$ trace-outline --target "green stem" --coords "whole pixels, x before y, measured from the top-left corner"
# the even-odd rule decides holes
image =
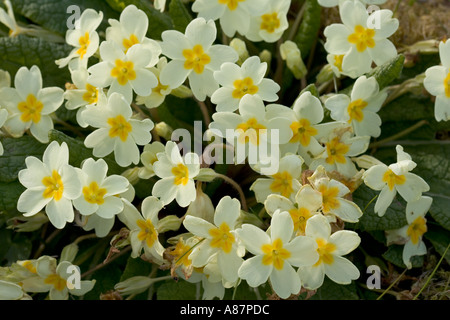
[[[394,282],[392,282],[390,286],[386,289],[383,292],[380,296],[378,296],[376,300],[380,300],[386,293],[390,292],[390,289],[401,279],[408,269],[405,269]]]
[[[429,123],[427,120],[422,120],[410,127],[392,136],[382,140],[373,143],[369,145],[369,148],[376,148],[386,143],[391,141],[396,140],[408,134]]]
[[[239,184],[229,177],[225,175],[217,173],[216,174],[217,178],[221,178],[222,179],[226,182],[232,185],[238,192],[240,196],[242,206],[243,210],[248,212],[248,208],[247,203],[244,192],[243,191]]]

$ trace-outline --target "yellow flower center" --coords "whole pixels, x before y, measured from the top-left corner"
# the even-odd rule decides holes
[[[343,71],[342,66],[344,55],[335,55],[334,58],[334,66],[336,66],[341,73]]]
[[[286,171],[279,173],[277,173],[271,177],[274,179],[274,180],[270,186],[270,188],[274,193],[278,193],[285,197],[289,198],[293,191],[292,184],[293,177]]]
[[[258,122],[256,118],[251,118],[244,122],[242,123],[237,126],[236,130],[241,130],[243,131],[240,135],[238,139],[239,143],[243,143],[244,144],[250,141],[253,145],[259,145],[259,136],[264,132],[259,132],[262,130],[266,131],[266,127]]]
[[[357,99],[359,100],[352,101],[349,105],[348,104],[347,111],[350,117],[349,122],[353,120],[360,122],[364,119],[364,115],[362,111],[368,104],[367,102],[361,99]]]
[[[390,190],[393,190],[394,186],[397,185],[401,185],[405,183],[406,179],[404,175],[396,175],[392,170],[388,169],[384,174],[382,180],[383,182],[387,183],[388,186]]]
[[[307,221],[312,215],[310,211],[307,209],[303,207],[302,207],[297,209],[297,208],[289,210],[289,213],[293,221],[294,225],[294,231],[296,231],[298,235],[304,235]]]
[[[139,241],[145,241],[147,246],[150,248],[152,247],[155,241],[157,241],[158,235],[150,219],[145,220],[141,219],[136,221],[137,224],[140,229],[140,230],[137,237]]]
[[[131,34],[130,38],[129,39],[125,38],[122,43],[125,48],[125,54],[133,45],[138,44],[139,44],[139,41],[135,34]]]
[[[281,239],[277,238],[272,244],[264,244],[261,248],[264,254],[262,261],[263,265],[272,265],[279,270],[283,269],[284,260],[291,258],[291,253],[283,247],[283,243]]]
[[[227,5],[229,10],[232,11],[234,11],[237,7],[239,2],[243,2],[246,0],[218,0],[218,3]]]
[[[414,220],[412,224],[410,224],[407,230],[407,234],[410,238],[413,244],[417,244],[422,236],[427,230],[426,222],[425,218],[420,216]]]
[[[318,247],[317,251],[319,255],[319,259],[314,266],[317,266],[323,263],[328,264],[332,264],[334,260],[332,253],[336,250],[336,246],[332,243],[328,242],[324,239],[320,238],[317,238],[316,241]]]
[[[111,76],[115,78],[117,78],[118,83],[121,85],[125,85],[129,82],[127,81],[135,80],[136,78],[136,73],[134,69],[134,63],[130,61],[123,61],[119,59],[118,58],[115,62],[115,66],[111,71]]]
[[[348,41],[353,44],[355,44],[357,49],[360,53],[365,51],[367,47],[371,48],[375,47],[375,42],[373,38],[375,34],[375,30],[373,29],[365,28],[361,25],[357,25],[356,27],[355,25],[354,33],[348,36]]]
[[[83,100],[87,102],[89,104],[94,104],[98,102],[99,94],[99,92],[97,88],[89,84],[86,84],[86,91],[83,95]]]
[[[268,31],[266,32],[270,33],[274,33],[276,29],[280,28],[280,21],[278,17],[278,12],[274,12],[270,14],[265,14],[261,16],[262,20],[260,28],[262,30]]]
[[[332,187],[328,188],[328,187],[324,185],[320,185],[318,191],[321,192],[322,196],[322,212],[327,213],[334,209],[340,208],[340,204],[337,198],[337,197],[339,193],[339,188],[337,187]]]
[[[84,197],[86,201],[92,204],[96,204],[100,205],[104,203],[104,197],[107,192],[108,191],[104,188],[99,188],[98,184],[94,181],[88,186],[84,186],[82,190]]]
[[[450,98],[450,72],[449,72],[444,81],[444,85],[446,97],[449,98]]]
[[[130,123],[121,115],[119,115],[114,118],[110,118],[106,121],[110,126],[109,135],[111,138],[118,137],[124,142],[127,140],[128,134],[132,131],[132,127]]]
[[[163,96],[162,91],[168,91],[166,90],[170,87],[167,85],[162,85],[158,77],[158,85],[154,88],[152,90],[153,92],[158,94],[162,96]]]
[[[189,246],[184,244],[182,240],[179,240],[176,246],[172,251],[171,254],[174,258],[175,264],[178,265],[182,265],[186,267],[189,267],[192,263],[192,262],[189,258],[189,252],[192,248]]]
[[[189,179],[189,172],[188,167],[181,163],[180,162],[177,166],[173,167],[171,171],[175,177],[174,178],[174,184],[177,185],[181,185],[179,184],[185,185],[188,183]]]
[[[18,109],[21,113],[22,112],[21,118],[20,116],[21,121],[26,122],[32,121],[33,123],[37,123],[40,121],[41,117],[41,113],[44,107],[42,102],[38,100],[37,99],[33,94],[29,94],[26,99],[26,101],[21,102],[17,105]]]
[[[185,69],[192,69],[198,74],[199,74],[203,73],[205,66],[211,62],[211,59],[209,55],[205,53],[203,48],[202,45],[198,44],[193,47],[193,49],[184,49],[182,53],[186,60],[184,64]]]
[[[225,253],[229,253],[232,249],[232,246],[235,241],[235,239],[234,235],[230,232],[230,228],[227,223],[223,222],[218,228],[213,228],[209,230],[209,233],[212,237],[211,243],[211,247],[215,248],[219,248],[225,252]]]
[[[87,33],[86,31],[85,35],[80,37],[79,40],[80,47],[77,51],[76,53],[79,54],[82,60],[87,51],[87,49],[90,43],[90,39],[88,31]]]
[[[244,95],[249,94],[253,95],[257,93],[259,91],[259,87],[255,85],[254,86],[253,79],[249,77],[246,78],[241,80],[235,80],[233,84],[235,89],[234,89],[232,93],[232,97],[236,99],[241,99]]]
[[[305,119],[300,119],[299,121],[293,122],[290,126],[291,129],[293,133],[293,136],[289,142],[292,143],[299,142],[305,147],[309,145],[310,143],[311,137],[317,134],[319,132],[314,128],[312,127],[309,120]]]
[[[44,281],[44,283],[52,285],[56,290],[61,291],[65,288],[67,283],[66,280],[57,274],[50,274]]]
[[[43,184],[46,188],[43,193],[43,197],[46,198],[52,198],[56,201],[59,201],[62,197],[64,189],[64,187],[60,174],[55,170],[53,170],[52,175],[53,176],[48,176],[43,178],[42,181]]]
[[[339,137],[334,137],[330,142],[326,143],[327,152],[328,156],[326,159],[326,162],[331,165],[335,163],[340,163],[345,164],[346,162],[345,154],[349,151],[349,146],[345,144],[340,141]]]

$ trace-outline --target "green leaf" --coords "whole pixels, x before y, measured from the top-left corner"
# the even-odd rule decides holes
[[[356,292],[356,285],[353,281],[350,285],[341,285],[334,282],[326,277],[322,286],[317,290],[316,294],[311,297],[310,300],[359,300],[359,297]]]
[[[182,1],[178,0],[172,0],[170,1],[169,10],[169,14],[173,22],[174,29],[184,33],[185,30],[187,26],[191,21],[192,19],[191,15]]]
[[[305,9],[299,29],[294,39],[294,41],[297,45],[301,53],[302,59],[306,58],[309,54],[312,47],[317,38],[318,33],[321,26],[321,7],[316,0],[306,0],[305,5]]]
[[[404,55],[400,54],[384,64],[380,66],[378,66],[370,72],[368,73],[367,77],[374,76],[378,82],[380,90],[384,89],[384,88],[390,84],[395,80],[400,77],[403,68],[405,57]]]
[[[96,0],[41,0],[37,2],[34,0],[14,0],[12,3],[15,12],[19,13],[26,17],[35,24],[39,25],[48,30],[50,30],[61,35],[65,35],[68,28],[67,23],[68,21],[74,13],[67,8],[73,5],[79,6],[81,14],[87,7],[104,13],[104,22],[107,22],[107,18],[115,18],[118,16],[116,12],[110,8],[107,4],[102,1]]]
[[[25,160],[28,156],[34,156],[41,159],[47,145],[41,143],[31,136],[23,136],[19,138],[4,138],[0,139],[4,149],[4,154],[0,158],[0,182],[12,182],[17,180],[18,172],[26,167]]]
[[[302,90],[299,95],[299,96],[303,94],[305,92],[309,92],[314,96],[318,98],[319,98],[319,93],[317,88],[314,84],[310,84]]]
[[[403,250],[404,246],[402,245],[390,245],[387,251],[382,255],[385,259],[398,267],[402,268],[406,268],[406,266],[403,262],[402,253],[403,255]],[[424,257],[422,256],[412,256],[411,259],[411,263],[413,268],[417,268],[422,266],[424,261]]]
[[[168,281],[159,286],[157,290],[157,300],[193,300],[196,298],[197,284],[191,283],[181,279],[178,281]]]
[[[88,148],[84,145],[83,141],[78,140],[67,135],[59,131],[55,130],[51,130],[49,133],[49,137],[50,141],[56,141],[61,144],[62,142],[66,142],[68,146],[69,150],[69,164],[76,167],[80,167],[82,162],[86,159],[91,158],[98,159],[92,155],[92,150]],[[102,159],[104,159],[108,166],[108,174],[121,174],[126,169],[119,166],[115,161],[113,155],[108,155]]]
[[[374,206],[379,192],[371,189],[364,185],[361,185],[353,194],[353,201],[360,207],[363,212],[363,216],[360,218],[359,222],[354,225],[354,228],[364,231],[383,230],[397,229],[407,224],[405,213],[406,206],[403,201],[394,199],[393,203],[391,205],[387,210],[384,216],[380,217],[374,211]]]
[[[161,40],[161,33],[166,30],[173,29],[171,18],[167,15],[154,8],[150,1],[146,0],[106,0],[107,3],[115,10],[119,12],[123,11],[124,8],[129,5],[134,5],[138,8],[144,11],[147,15],[149,19],[149,23],[147,35],[151,38],[157,40]]]
[[[16,211],[17,202],[20,196],[25,190],[25,189],[19,181],[15,181],[10,183],[0,182],[0,212],[4,211],[9,212]]]
[[[38,66],[41,70],[44,86],[53,86],[64,87],[65,83],[70,80],[70,74],[67,68],[61,69],[55,64],[55,60],[65,57],[70,53],[71,47],[66,44],[59,44],[43,40],[39,38],[32,38],[24,36],[20,36],[12,38],[0,38],[0,68],[8,71],[13,79],[18,69],[23,66],[30,68],[34,65]]]
[[[121,282],[131,277],[138,276],[148,276],[150,273],[152,269],[152,264],[139,258],[135,258],[129,257],[126,265],[122,275],[120,279]]]
[[[433,226],[429,226],[427,231],[424,235],[425,238],[430,241],[433,246],[440,255],[443,255],[446,249],[450,242],[450,232],[439,227]],[[446,261],[450,264],[450,251],[447,251],[446,255],[445,256]]]

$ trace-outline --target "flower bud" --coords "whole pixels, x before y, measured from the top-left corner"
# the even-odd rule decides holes
[[[284,42],[280,47],[280,51],[282,59],[286,61],[287,66],[292,72],[297,79],[301,79],[307,74],[307,70],[305,65],[301,57],[301,53],[297,45],[293,41],[289,41]]]
[[[356,163],[359,167],[364,169],[368,169],[373,166],[377,165],[382,164],[382,162],[375,158],[371,156],[367,155],[363,155],[358,157],[352,158],[352,161]]]
[[[163,233],[169,231],[176,231],[180,228],[182,221],[183,220],[174,215],[169,215],[159,220],[158,224],[157,229],[159,233]]]
[[[331,65],[329,64],[327,64],[321,69],[316,78],[316,85],[318,86],[329,81],[333,79],[333,77],[334,73]]]
[[[21,216],[12,218],[7,221],[8,225],[7,229],[13,229],[17,232],[31,232],[37,230],[41,228],[43,224],[47,223],[49,221],[47,217],[43,212],[41,212],[29,217]]]
[[[212,182],[217,176],[216,172],[213,169],[209,168],[201,168],[198,175],[195,178],[195,180],[205,182]]]
[[[215,209],[213,204],[209,196],[204,193],[201,188],[197,188],[196,192],[197,192],[196,198],[189,206],[185,215],[189,215],[201,218],[209,222],[213,223],[214,219]]]
[[[159,122],[155,125],[154,129],[157,135],[161,137],[166,140],[170,140],[173,132],[173,128],[166,123],[164,122]]]
[[[267,66],[266,77],[269,71],[271,66],[272,57],[272,53],[269,50],[265,49],[259,54],[259,57],[262,63],[264,62],[267,63]]]
[[[179,98],[189,98],[193,96],[193,94],[190,88],[184,85],[182,85],[177,88],[176,88],[171,91],[171,95],[172,95]]]
[[[229,46],[233,48],[238,54],[239,58],[237,62],[237,64],[242,65],[243,62],[249,57],[249,53],[246,46],[245,42],[238,38],[235,38],[231,40]]]
[[[114,287],[114,289],[118,291],[121,294],[126,295],[137,294],[141,293],[145,291],[152,285],[153,281],[151,278],[144,276],[136,276],[127,279],[124,281],[117,283]]]
[[[11,80],[9,72],[4,70],[0,70],[0,88],[6,87],[10,87],[11,85]]]
[[[131,185],[136,185],[139,181],[139,173],[140,169],[139,167],[136,167],[128,169],[121,174],[124,177],[129,181]]]
[[[79,248],[77,244],[73,243],[70,244],[65,246],[62,251],[61,253],[60,262],[64,261],[73,262],[78,252]]]

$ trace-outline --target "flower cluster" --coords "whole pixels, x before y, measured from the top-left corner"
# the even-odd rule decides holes
[[[25,189],[18,200],[16,209],[28,218],[41,216],[58,230],[74,224],[102,239],[110,235],[117,222],[122,228],[111,243],[111,254],[129,247],[131,259],[140,259],[170,272],[170,276],[158,278],[137,276],[116,284],[114,289],[121,294],[130,295],[144,292],[155,282],[174,278],[203,285],[203,299],[224,298],[226,288],[238,287],[243,280],[254,289],[269,282],[273,292],[283,300],[307,290],[311,295],[324,284],[325,277],[338,284],[349,284],[361,275],[350,254],[362,243],[357,231],[346,230],[346,225],[360,222],[365,213],[353,199],[353,194],[361,184],[379,192],[373,212],[384,217],[397,194],[406,201],[406,226],[386,233],[387,244],[404,244],[403,263],[411,269],[411,257],[427,253],[422,237],[427,230],[425,217],[432,203],[427,182],[412,171],[417,165],[401,145],[396,145],[397,161],[389,166],[374,158],[364,164],[361,159],[369,148],[371,139],[380,137],[382,121],[379,113],[389,94],[369,72],[397,56],[397,49],[388,38],[397,30],[399,23],[390,10],[382,9],[369,14],[366,5],[385,1],[319,0],[319,4],[326,7],[339,6],[341,23],[331,24],[323,30],[330,77],[354,80],[351,90],[326,94],[306,89],[297,93],[291,103],[282,104],[283,80],[269,78],[270,60],[263,53],[252,55],[243,42],[278,43],[279,64],[285,64],[295,79],[305,80],[306,70],[299,47],[284,36],[289,27],[290,0],[195,0],[191,8],[198,16],[188,23],[184,31],[165,30],[158,41],[148,37],[149,21],[146,13],[134,5],[127,6],[117,19],[109,19],[105,33],[99,30],[105,14],[87,8],[66,35],[66,41],[73,49],[67,56],[55,61],[58,66],[69,70],[72,79],[65,89],[44,86],[41,71],[37,66],[21,67],[15,75],[14,87],[0,82],[0,128],[11,137],[19,138],[28,132],[42,144],[48,144],[42,157],[28,156],[17,178]],[[69,294],[82,296],[93,288],[95,281],[83,280],[79,289],[68,284],[70,261],[43,255],[35,260],[20,261],[0,271],[0,299],[28,299],[30,292],[49,292],[49,299],[67,299]],[[203,134],[211,140],[204,152],[190,152],[191,141],[179,141],[169,135],[173,130],[157,116],[171,95],[195,101],[201,109],[207,129]],[[428,69],[423,85],[436,99],[436,120],[450,120],[450,44],[441,41],[439,48],[442,65]],[[91,153],[92,158],[77,154],[68,142],[51,139],[57,109],[76,111],[76,125],[87,133],[76,147]],[[233,166],[248,164],[252,185],[244,192],[239,184],[207,162],[209,147],[214,149],[216,164],[225,149]],[[222,178],[238,191],[240,199],[226,195],[209,197],[203,186]],[[12,7],[8,6],[10,16],[0,10],[0,20],[12,29]],[[154,7],[164,13],[166,1],[155,1]],[[134,187],[141,182],[147,187],[137,195]],[[229,40],[234,37],[242,42],[239,50]],[[255,199],[251,209],[245,197],[249,195]],[[217,40],[220,31],[224,41]]]

